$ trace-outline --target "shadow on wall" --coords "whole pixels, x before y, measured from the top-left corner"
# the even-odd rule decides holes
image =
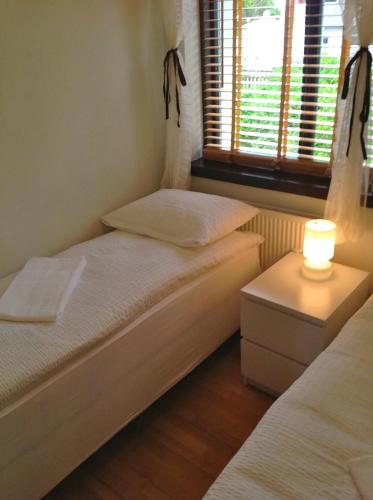
[[[104,230],[99,222],[100,215],[158,188],[163,164],[164,150],[164,127],[162,93],[162,63],[165,46],[161,14],[152,0],[91,0],[87,9],[87,0],[56,2],[42,1],[36,2],[7,2],[1,9],[0,26],[3,42],[0,57],[0,72],[2,76],[0,99],[1,118],[0,125],[0,276],[16,270],[31,256],[53,254],[75,243],[100,234]]]

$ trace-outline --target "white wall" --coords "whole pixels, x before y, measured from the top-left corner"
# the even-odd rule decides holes
[[[162,62],[165,48],[162,21],[154,0],[0,0],[0,276],[16,270],[32,255],[49,255],[102,232],[99,215],[158,188],[160,179],[164,150],[164,114],[161,91],[162,77]]]
[[[312,218],[323,217],[324,201],[319,199],[263,189],[206,179],[193,177],[192,184],[193,190],[223,195],[232,197],[277,210],[306,216]],[[373,209],[366,209],[366,229],[365,236],[358,243],[346,243],[336,246],[334,260],[339,263],[366,270],[372,273],[373,280]]]

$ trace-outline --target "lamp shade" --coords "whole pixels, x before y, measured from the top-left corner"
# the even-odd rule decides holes
[[[305,234],[304,239],[303,254],[308,261],[317,265],[327,261],[332,258],[334,254],[334,250],[336,226],[334,222],[322,219],[309,220],[305,225]]]

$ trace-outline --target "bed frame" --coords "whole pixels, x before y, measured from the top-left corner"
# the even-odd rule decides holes
[[[259,273],[258,247],[254,247],[251,251],[226,262],[176,291],[90,353],[73,363],[0,413],[0,498],[12,500],[40,498],[50,490],[83,461],[135,417],[188,373],[239,328],[239,289]]]

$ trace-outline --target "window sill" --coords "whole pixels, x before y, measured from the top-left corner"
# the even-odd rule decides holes
[[[212,160],[201,159],[193,161],[191,171],[193,176],[228,182],[260,188],[284,192],[323,199],[327,198],[328,191],[330,182],[330,178],[300,174],[295,174],[277,170],[267,170],[262,168],[246,167],[245,168]],[[371,191],[368,195],[367,206],[373,208],[373,194]]]

